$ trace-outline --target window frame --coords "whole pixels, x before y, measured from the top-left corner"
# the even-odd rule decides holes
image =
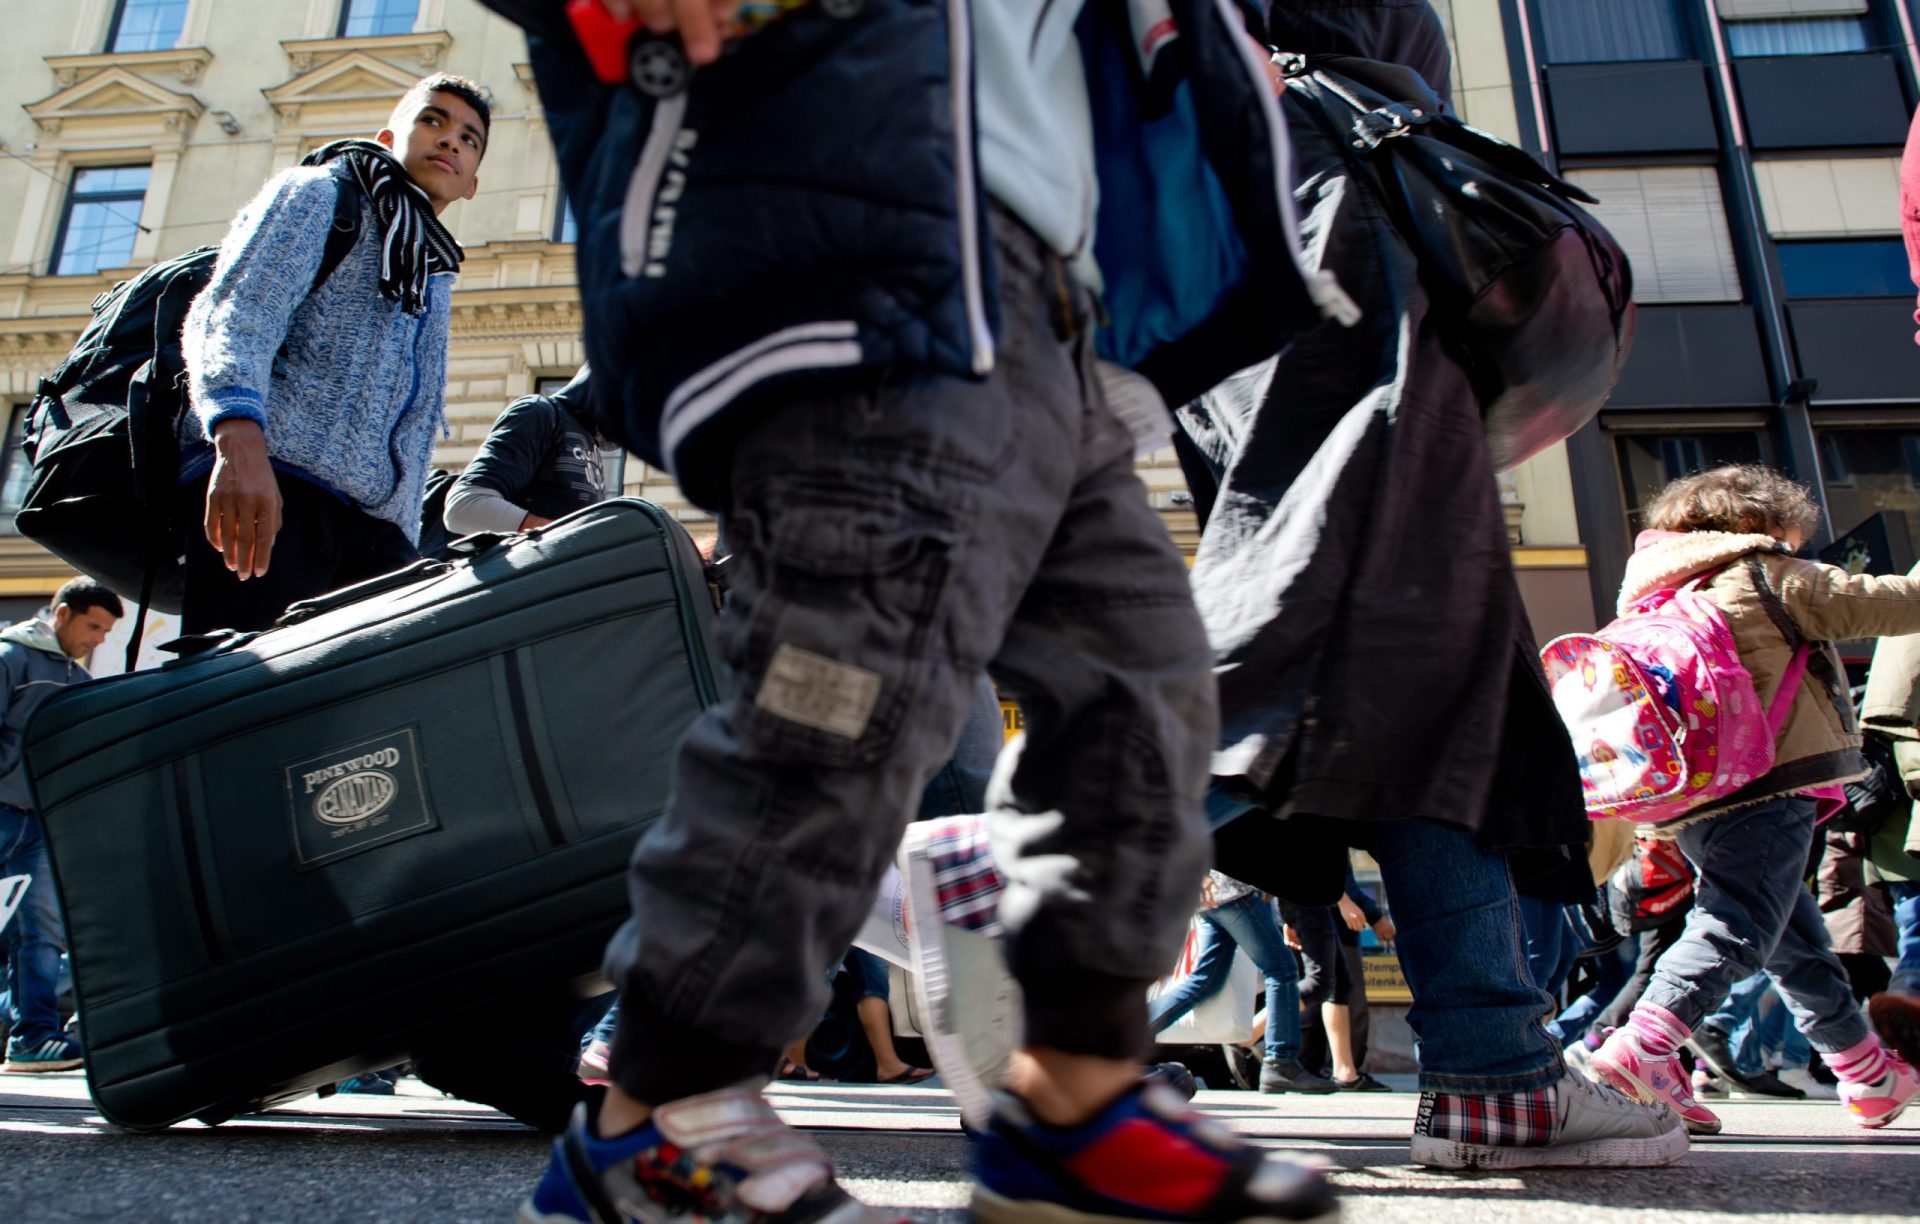
[[[103,48],[104,54],[137,54],[155,51],[170,50],[179,47],[184,40],[189,26],[193,7],[192,0],[178,0],[181,12],[181,30],[171,47],[143,48],[138,50],[122,49],[116,46],[126,9],[133,0],[114,0]]]
[[[4,434],[0,434],[0,536],[19,535],[14,519],[21,506],[8,504],[5,498],[6,487],[13,477],[18,464],[30,471],[31,466],[24,452],[23,443],[25,422],[33,401],[0,400],[6,411]]]
[[[347,32],[357,0],[340,0],[339,13],[333,38],[387,37],[413,32],[419,25],[422,5],[421,0],[415,0],[414,5],[415,10],[412,21],[405,30],[391,31],[375,34],[354,35]],[[369,0],[377,5],[380,0]]]
[[[61,271],[65,241],[68,234],[76,205],[82,203],[108,203],[138,201],[144,213],[147,197],[152,189],[152,161],[108,164],[75,164],[72,169],[47,265],[49,276],[79,276],[96,275],[108,265],[100,265],[83,272]],[[101,193],[83,200],[79,198],[79,178],[84,173],[97,170],[121,170],[142,169],[148,171],[148,180],[137,195],[122,191]],[[135,218],[135,244],[137,248],[140,223],[138,213]]]

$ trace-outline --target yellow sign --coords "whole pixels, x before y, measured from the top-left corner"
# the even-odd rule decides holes
[[[1369,1002],[1392,1003],[1411,1003],[1413,997],[1396,956],[1390,952],[1376,951],[1363,954],[1364,985]]]
[[[1002,700],[1000,704],[1003,720],[1003,738],[1009,740],[1024,729],[1024,714],[1016,702]]]

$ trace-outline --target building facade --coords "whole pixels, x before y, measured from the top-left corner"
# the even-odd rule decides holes
[[[1722,462],[1764,462],[1783,468],[1817,489],[1826,509],[1828,558],[1904,572],[1920,539],[1920,349],[1914,344],[1914,293],[1900,231],[1897,173],[1920,76],[1915,34],[1920,5],[1909,0],[1502,0],[1517,109],[1521,141],[1603,200],[1598,210],[1633,257],[1640,322],[1635,352],[1610,406],[1569,448],[1580,532],[1590,554],[1595,610],[1609,609],[1647,495],[1678,475]]]
[[[377,131],[405,86],[431,70],[459,71],[492,87],[495,122],[476,197],[451,208],[444,219],[468,253],[455,297],[446,436],[435,461],[453,469],[467,461],[504,403],[571,374],[582,359],[570,224],[520,32],[471,0],[77,0],[65,5],[10,5],[8,38],[0,45],[0,368],[0,420],[9,428],[0,468],[0,617],[14,617],[38,604],[68,572],[10,528],[29,473],[18,446],[21,416],[37,385],[73,344],[96,295],[142,266],[220,239],[231,217],[269,176],[328,140]],[[1573,470],[1561,447],[1504,478],[1523,588],[1544,632],[1591,620],[1586,559],[1576,519]],[[1510,140],[1524,140],[1538,127],[1510,30],[1511,0],[1438,0],[1456,45],[1457,97],[1471,121]],[[1141,473],[1171,532],[1190,550],[1196,541],[1189,500],[1170,450],[1142,458]],[[690,518],[700,518],[662,473],[629,458],[623,485]]]

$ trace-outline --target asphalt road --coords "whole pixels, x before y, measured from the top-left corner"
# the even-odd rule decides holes
[[[395,1098],[340,1097],[305,1102],[209,1128],[193,1123],[150,1136],[117,1131],[92,1112],[80,1076],[0,1077],[0,1220],[145,1222],[506,1221],[543,1166],[546,1142],[490,1111],[439,1097],[409,1080]],[[1333,1168],[1351,1222],[1556,1221],[1771,1221],[1910,1220],[1920,1213],[1920,1119],[1906,1119],[1878,1135],[1856,1131],[1834,1103],[1718,1102],[1729,1133],[1697,1142],[1684,1164],[1665,1170],[1461,1175],[1423,1171],[1408,1164],[1406,1146],[1416,1099],[1412,1093],[1318,1098],[1205,1091],[1201,1106],[1259,1142],[1314,1153]],[[866,1199],[945,1224],[962,1220],[968,1148],[947,1095],[939,1090],[782,1084],[773,1099],[790,1121],[817,1134],[833,1153],[845,1181]]]

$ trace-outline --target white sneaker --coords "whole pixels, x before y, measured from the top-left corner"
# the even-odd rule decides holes
[[[1806,1066],[1786,1069],[1780,1069],[1775,1072],[1777,1078],[1790,1086],[1802,1090],[1808,1100],[1839,1100],[1839,1094],[1835,1086],[1824,1083],[1816,1079]]]
[[[1537,1114],[1525,1106],[1510,1108],[1510,1098],[1428,1093],[1422,1096],[1411,1146],[1411,1157],[1417,1164],[1446,1169],[1488,1169],[1538,1167],[1652,1167],[1672,1164],[1685,1157],[1690,1145],[1684,1122],[1665,1106],[1647,1107],[1602,1084],[1571,1071],[1545,1092],[1545,1110]]]
[[[904,919],[912,964],[910,983],[916,1023],[943,1083],[952,1091],[968,1125],[985,1130],[994,1112],[993,1092],[1007,1080],[1011,1057],[1023,1037],[1020,989],[1007,969],[998,937],[997,886],[953,888],[955,881],[979,881],[996,874],[986,851],[984,816],[964,816],[911,823],[899,850]],[[941,882],[946,881],[951,900],[942,911]]]

